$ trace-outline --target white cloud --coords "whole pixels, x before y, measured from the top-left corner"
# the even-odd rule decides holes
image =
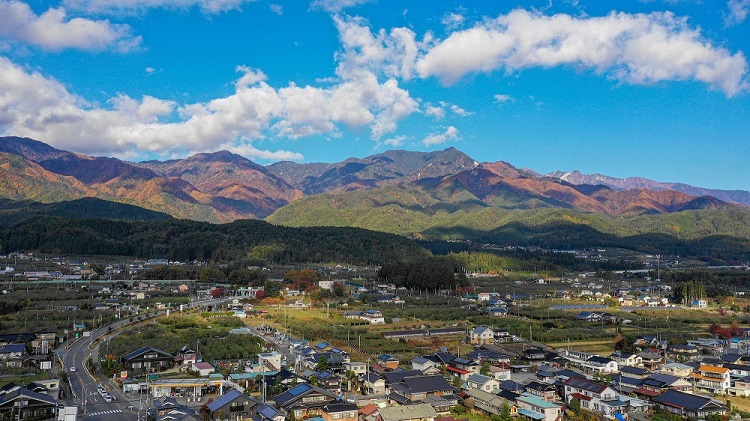
[[[218,147],[218,149],[231,151],[230,152],[244,156],[250,159],[254,159],[268,161],[303,161],[304,159],[303,155],[299,153],[287,151],[276,151],[260,150],[254,147],[249,140],[242,140],[237,144],[225,144]]]
[[[453,126],[449,126],[443,133],[439,132],[433,133],[424,138],[422,142],[425,146],[432,146],[442,144],[459,138],[459,131]]]
[[[240,9],[243,4],[248,3],[255,0],[63,0],[63,4],[70,9],[92,13],[123,14],[135,14],[142,13],[150,9],[160,8],[163,9],[188,9],[197,6],[205,14],[217,14]]]
[[[344,78],[351,77],[364,70],[388,77],[395,77],[407,80],[413,76],[415,62],[421,45],[416,41],[414,32],[407,28],[400,27],[391,29],[390,34],[383,29],[374,34],[370,29],[366,20],[358,17],[340,16],[335,16],[334,19],[343,48],[336,56],[338,63],[337,74]]]
[[[729,13],[725,20],[725,24],[729,26],[734,25],[740,24],[745,21],[747,17],[750,12],[750,0],[729,0],[727,3]]]
[[[106,20],[92,20],[84,18],[68,18],[64,8],[51,8],[39,15],[32,11],[28,4],[18,1],[0,1],[0,15],[2,19],[0,26],[0,36],[12,41],[21,42],[34,45],[46,50],[57,51],[70,48],[89,50],[102,50],[109,49],[121,52],[126,52],[139,48],[141,41],[141,37],[134,37],[131,33],[131,28],[127,25],[113,24]]]
[[[272,12],[275,13],[280,16],[283,15],[283,6],[279,4],[270,4],[270,6],[269,7]]]
[[[441,23],[449,30],[453,30],[460,26],[463,22],[464,24],[465,18],[462,14],[458,13],[448,13],[442,18]]]
[[[455,32],[443,40],[435,43],[417,60],[416,69],[422,78],[437,76],[444,84],[453,84],[468,73],[502,71],[511,72],[531,67],[548,67],[567,65],[588,68],[622,82],[634,84],[651,84],[663,81],[678,81],[691,80],[703,82],[731,97],[748,88],[747,77],[748,65],[742,52],[732,53],[725,49],[714,45],[703,37],[699,29],[690,28],[685,18],[679,18],[668,12],[645,14],[612,13],[602,17],[575,17],[563,14],[549,16],[524,10],[515,10],[492,20],[488,20],[469,29]]]
[[[267,80],[267,76],[259,69],[253,69],[247,66],[241,65],[235,68],[235,71],[245,73],[242,77],[235,82],[236,86],[242,86],[244,87],[254,85],[260,82]]]
[[[510,102],[515,102],[515,100],[512,96],[505,94],[498,94],[494,95],[494,101],[500,104],[504,104]]]
[[[459,116],[468,116],[474,114],[462,108],[455,104],[452,104],[450,107],[451,111],[455,114]]]
[[[424,113],[428,116],[435,118],[437,120],[441,120],[445,115],[445,111],[443,107],[441,106],[434,106],[428,103],[425,107]]]
[[[314,0],[311,4],[312,8],[326,11],[334,13],[338,13],[344,9],[368,3],[373,0]]]
[[[399,147],[409,138],[405,135],[399,135],[385,140],[381,143],[384,145],[392,147]]]
[[[70,92],[60,83],[37,72],[30,72],[6,58],[0,58],[0,132],[39,139],[61,148],[87,153],[110,154],[121,156],[138,151],[165,155],[187,152],[213,151],[219,146],[244,144],[270,136],[294,138],[318,134],[338,135],[340,125],[352,128],[369,127],[372,137],[376,140],[396,129],[398,121],[419,109],[416,101],[391,78],[381,83],[372,73],[363,72],[358,77],[325,88],[290,85],[279,89],[269,86],[262,71],[238,65],[237,70],[244,73],[235,84],[235,92],[228,96],[201,103],[181,104],[148,96],[138,99],[123,95],[112,98],[105,107],[97,106]],[[259,156],[284,152],[254,151]]]

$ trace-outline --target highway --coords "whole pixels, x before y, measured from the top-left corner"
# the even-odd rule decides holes
[[[73,396],[68,396],[67,403],[72,404],[77,403],[79,408],[79,418],[85,418],[92,421],[112,419],[125,420],[134,420],[138,419],[137,409],[139,404],[140,395],[128,396],[112,387],[113,383],[105,382],[95,378],[84,363],[90,356],[93,362],[98,363],[98,349],[97,340],[106,336],[110,339],[122,333],[122,328],[133,322],[126,318],[92,331],[89,337],[80,337],[73,342],[59,348],[56,353],[68,376],[69,382]],[[221,305],[235,297],[228,297],[192,303],[191,308]],[[98,393],[97,386],[101,382],[115,399],[109,403]],[[159,311],[155,317],[165,315],[167,311]],[[150,403],[144,401],[143,406],[148,407]],[[145,419],[145,413],[142,413],[142,419]]]

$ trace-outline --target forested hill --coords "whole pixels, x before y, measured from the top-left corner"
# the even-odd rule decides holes
[[[218,261],[247,258],[261,260],[269,263],[288,262],[348,262],[354,264],[381,264],[387,261],[395,261],[407,256],[418,258],[428,256],[429,252],[409,239],[396,235],[355,228],[335,228],[331,227],[297,228],[276,226],[258,220],[244,220],[222,225],[183,220],[167,220],[150,222],[35,217],[0,229],[0,250],[4,253],[15,251],[36,251],[45,253],[87,255],[119,255],[143,258],[164,258],[175,261]]]

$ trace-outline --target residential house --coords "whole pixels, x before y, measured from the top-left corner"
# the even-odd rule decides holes
[[[497,380],[501,382],[507,380],[511,379],[512,372],[508,364],[500,363],[500,364],[489,366],[489,374]]]
[[[693,367],[684,364],[678,363],[670,363],[663,365],[660,369],[661,374],[667,374],[682,378],[687,378],[691,376],[693,372]]]
[[[432,405],[425,403],[421,404],[398,406],[385,407],[378,410],[378,415],[375,421],[433,421],[437,418],[437,414]]]
[[[440,373],[440,369],[438,366],[438,364],[424,357],[416,357],[411,360],[412,368],[420,371],[425,374],[436,374]]]
[[[26,345],[23,343],[12,343],[4,346],[0,351],[0,361],[4,366],[9,367],[20,367],[23,365],[23,361],[27,356],[26,349]]]
[[[385,319],[381,311],[373,309],[371,309],[361,313],[360,318],[367,321],[371,324],[385,324]]]
[[[473,345],[486,345],[494,343],[494,334],[493,330],[487,327],[483,326],[478,326],[470,332],[470,343]]]
[[[177,353],[175,357],[174,356],[174,361],[178,364],[184,366],[190,366],[197,361],[197,352],[186,346],[183,346]]]
[[[56,414],[57,402],[50,396],[32,391],[26,387],[11,382],[0,388],[0,419],[4,420],[23,419],[48,419],[53,418]]]
[[[174,357],[168,352],[146,346],[123,356],[122,361],[123,366],[132,370],[159,371],[174,366]]]
[[[503,405],[508,404],[509,411],[512,416],[517,415],[518,408],[515,404],[515,397],[520,395],[514,395],[513,401],[509,401],[506,399],[492,393],[477,389],[468,389],[466,394],[473,398],[475,403],[475,408],[479,409],[491,415],[501,415],[502,411]]]
[[[215,368],[208,362],[197,362],[192,364],[191,370],[198,372],[201,377],[206,377],[215,372]]]
[[[583,408],[597,412],[602,412],[601,401],[609,401],[616,400],[616,391],[611,387],[606,385],[583,379],[575,378],[569,378],[564,384],[565,403],[569,403],[573,399],[578,399]]]
[[[355,375],[360,376],[364,375],[367,370],[367,364],[363,362],[344,362],[344,368],[346,372],[352,371]]]
[[[285,414],[294,414],[294,419],[301,419],[304,417],[319,415],[322,413],[322,408],[336,398],[335,394],[322,388],[311,385],[307,383],[302,383],[272,398],[278,408],[282,410]]]
[[[659,396],[653,399],[656,409],[666,411],[674,414],[692,419],[702,419],[709,415],[725,415],[727,410],[726,406],[718,402],[707,397],[691,394],[674,390],[668,390]]]
[[[358,406],[355,404],[340,400],[336,400],[322,407],[322,417],[324,421],[358,421]]]
[[[205,405],[209,413],[208,414],[210,420],[223,420],[227,419],[238,420],[252,420],[252,408],[259,406],[261,402],[251,396],[243,394],[237,390],[232,390]]]
[[[595,372],[604,373],[604,374],[613,373],[618,371],[618,363],[611,359],[596,355],[594,355],[581,363],[582,367],[589,369]]]
[[[698,359],[702,356],[700,350],[697,346],[693,345],[685,344],[676,344],[669,346],[666,352],[668,358],[679,361],[690,361]]]
[[[628,352],[620,351],[614,351],[609,357],[616,362],[617,362],[620,367],[626,366],[637,367],[642,367],[643,363],[641,358],[637,354]]]
[[[386,383],[385,379],[378,375],[374,373],[368,373],[363,376],[363,384],[366,394],[381,394],[385,393],[386,389]]]
[[[557,389],[554,385],[540,382],[538,381],[530,381],[526,386],[526,392],[539,397],[546,401],[551,402],[557,400]]]
[[[642,359],[643,366],[647,369],[651,371],[655,371],[659,369],[663,362],[663,358],[661,354],[649,352],[643,352],[639,354]]]
[[[598,322],[602,321],[602,316],[600,313],[590,312],[581,312],[575,316],[575,319],[579,321],[594,322]]]
[[[636,393],[653,396],[660,394],[667,390],[673,390],[688,391],[692,389],[692,384],[684,379],[682,378],[666,374],[653,374],[643,380],[642,380]],[[655,392],[653,393],[639,393],[645,391]]]
[[[386,354],[378,357],[376,361],[377,365],[383,368],[393,370],[397,369],[399,364],[399,359],[391,355]]]
[[[644,379],[648,377],[651,373],[650,371],[643,368],[636,367],[632,366],[625,366],[620,368],[620,373],[622,376],[637,379]]]
[[[559,421],[562,417],[562,406],[558,404],[546,401],[539,397],[528,393],[524,393],[516,399],[516,404],[518,408],[518,414],[528,419],[539,421]]]
[[[413,402],[423,401],[428,395],[435,395],[440,396],[453,395],[457,390],[447,382],[443,376],[439,375],[423,376],[406,377],[398,383],[390,384],[390,399],[394,400],[400,403],[407,399]],[[399,396],[403,398],[399,400]]]
[[[494,378],[479,374],[472,374],[467,378],[466,385],[466,390],[475,389],[482,390],[487,392],[491,392],[494,390],[499,388],[499,382]]]
[[[728,368],[709,365],[702,365],[698,368],[698,372],[693,374],[693,377],[695,381],[695,386],[716,394],[724,394],[731,385],[730,371]]]
[[[148,418],[157,421],[177,421],[189,419],[194,419],[192,418],[198,414],[195,410],[191,409],[184,405],[179,404],[175,398],[165,396],[157,399],[153,399],[153,408],[148,410]]]

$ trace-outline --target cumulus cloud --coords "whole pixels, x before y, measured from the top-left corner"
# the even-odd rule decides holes
[[[388,77],[400,78],[407,80],[413,77],[414,67],[421,45],[416,39],[416,35],[411,29],[400,27],[394,28],[389,32],[382,29],[373,34],[366,19],[357,17],[341,16],[334,16],[334,22],[338,30],[343,49],[336,54],[338,75],[345,78],[354,76],[358,72],[367,71]]]
[[[494,95],[494,100],[499,104],[504,104],[510,102],[515,102],[515,100],[512,96],[505,94],[498,94]]]
[[[237,144],[225,144],[218,147],[218,149],[227,150],[233,153],[244,156],[250,159],[255,159],[267,161],[303,161],[304,159],[303,155],[299,153],[281,150],[277,151],[260,150],[253,146],[250,140],[244,139]]]
[[[747,17],[750,12],[750,0],[729,0],[727,3],[728,10],[728,14],[725,19],[725,24],[729,26],[736,25],[741,23],[745,21]]]
[[[436,120],[440,120],[445,117],[445,109],[441,106],[434,106],[428,103],[425,107],[424,113],[428,116],[435,118]]]
[[[459,138],[459,131],[454,126],[450,126],[443,132],[436,132],[429,135],[423,139],[422,143],[426,146],[430,146],[439,145]]]
[[[263,71],[239,65],[237,71],[243,73],[235,84],[235,92],[228,96],[201,103],[180,104],[176,102],[147,96],[137,99],[122,94],[112,98],[105,107],[94,105],[67,90],[61,83],[38,72],[30,72],[6,58],[0,57],[0,127],[0,131],[40,139],[58,147],[89,153],[105,153],[121,156],[134,150],[166,155],[175,153],[211,151],[227,145],[227,141],[245,143],[230,143],[260,157],[280,153],[248,149],[249,142],[271,136],[295,138],[317,134],[336,134],[340,125],[356,128],[365,126],[370,128],[374,140],[396,129],[398,120],[418,109],[416,101],[391,78],[381,83],[371,72],[326,88],[290,85],[278,89],[267,85]],[[284,159],[297,159],[297,156],[285,155]]]
[[[68,18],[65,8],[51,8],[39,15],[32,11],[28,4],[18,1],[0,1],[0,15],[2,19],[0,26],[0,36],[12,41],[21,42],[34,45],[46,50],[58,51],[71,48],[87,50],[102,50],[109,49],[121,52],[126,52],[139,48],[141,41],[141,37],[134,37],[131,33],[131,28],[127,25],[111,23],[107,20],[94,20],[83,18]]]
[[[276,4],[270,4],[270,10],[280,16],[283,15],[283,9],[282,5]]]
[[[260,82],[267,80],[267,77],[261,70],[248,67],[249,66],[240,65],[235,68],[235,71],[245,73],[242,77],[235,82],[236,86],[249,86],[254,85]]]
[[[243,4],[250,2],[255,0],[64,0],[63,4],[70,9],[92,13],[121,14],[135,14],[144,12],[150,9],[158,8],[165,9],[188,9],[197,6],[204,14],[217,14],[234,10],[239,10]]]
[[[512,72],[532,67],[549,67],[568,65],[591,69],[619,81],[632,84],[651,84],[664,81],[678,81],[691,80],[703,82],[731,97],[748,88],[747,77],[748,65],[742,52],[732,53],[722,47],[716,46],[702,36],[701,31],[690,27],[686,19],[677,17],[669,12],[645,14],[612,13],[602,17],[575,17],[564,14],[551,16],[519,9],[464,30],[455,32],[442,41],[437,41],[418,58],[415,68],[421,78],[436,76],[445,84],[453,84],[468,73],[501,71]]]

